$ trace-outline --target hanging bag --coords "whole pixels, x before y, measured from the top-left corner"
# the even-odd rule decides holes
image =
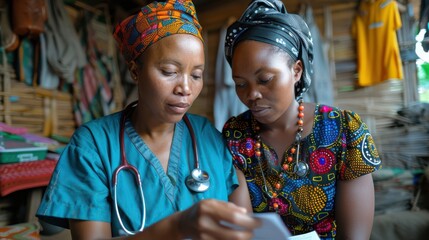
[[[11,0],[12,14],[12,20],[13,30],[17,35],[24,36],[37,36],[43,32],[44,32],[44,25],[47,19],[47,14],[46,9],[45,0]]]

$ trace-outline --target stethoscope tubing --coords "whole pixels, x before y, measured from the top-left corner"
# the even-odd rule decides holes
[[[122,229],[129,235],[134,235],[135,233],[143,231],[145,225],[146,215],[146,209],[144,193],[142,184],[141,177],[137,169],[132,165],[130,165],[125,155],[124,146],[124,129],[127,109],[135,104],[130,104],[122,114],[121,119],[120,128],[120,137],[121,165],[114,171],[113,178],[114,205],[117,217]],[[143,213],[142,216],[141,225],[138,231],[133,232],[133,231],[127,229],[123,223],[122,219],[119,212],[117,198],[117,191],[118,173],[123,170],[127,170],[131,171],[134,175],[136,183],[138,187],[142,204]]]
[[[113,185],[113,195],[114,205],[117,217],[120,225],[124,232],[130,235],[134,235],[135,233],[143,231],[145,225],[146,215],[146,207],[144,193],[142,184],[141,177],[138,170],[133,165],[129,164],[125,154],[124,145],[124,137],[125,121],[129,110],[137,104],[137,100],[127,106],[122,113],[120,125],[120,141],[121,163],[119,167],[114,171],[112,179]],[[125,170],[131,171],[134,175],[136,183],[139,188],[140,197],[142,201],[142,207],[143,211],[141,225],[138,231],[134,231],[128,230],[125,226],[120,215],[118,206],[117,195],[117,190],[118,176],[120,171]],[[186,178],[185,183],[189,190],[199,193],[206,191],[210,187],[209,174],[205,171],[199,168],[200,167],[199,163],[198,154],[195,136],[192,126],[186,114],[182,117],[189,130],[191,137],[194,156],[194,168],[191,172],[191,174]]]
[[[195,156],[194,165],[194,169],[199,169],[199,164],[198,151],[197,149],[195,135],[192,127],[189,126],[192,126],[190,122],[188,117],[185,114],[183,118],[183,119],[188,127],[191,137],[193,146],[194,158]]]
[[[123,230],[129,235],[134,235],[135,233],[143,231],[144,229],[146,217],[146,210],[145,199],[142,185],[140,182],[139,187],[139,189],[140,197],[142,201],[143,214],[142,215],[141,225],[139,229],[140,230],[138,230],[134,232],[127,229],[123,223],[119,212],[117,198],[117,184],[114,185],[114,204],[117,217],[120,225]],[[119,169],[121,170],[125,169],[123,168],[124,169]]]

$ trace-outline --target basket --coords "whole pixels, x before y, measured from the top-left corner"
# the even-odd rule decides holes
[[[6,57],[4,52],[2,52],[3,58],[0,68],[0,122],[3,122],[14,127],[22,127],[27,129],[29,133],[32,133],[47,137],[50,137],[54,135],[66,137],[70,137],[73,133],[76,127],[73,111],[73,99],[71,94],[54,90],[49,90],[38,87],[29,86],[24,83],[17,80],[15,71],[7,62]]]

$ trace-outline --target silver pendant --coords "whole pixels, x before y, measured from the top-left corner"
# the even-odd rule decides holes
[[[297,176],[302,177],[306,176],[308,172],[309,168],[308,164],[304,162],[300,162],[302,161],[298,162],[297,162],[294,167],[294,172]]]

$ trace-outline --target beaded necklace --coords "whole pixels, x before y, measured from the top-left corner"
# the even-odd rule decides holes
[[[288,174],[293,174],[299,177],[304,177],[307,175],[309,168],[308,164],[306,162],[300,161],[300,149],[303,129],[304,121],[304,106],[302,101],[300,99],[298,109],[298,119],[297,123],[298,127],[295,138],[295,142],[286,155],[286,156],[281,165],[281,169],[284,171],[281,174],[284,172]],[[259,133],[260,127],[256,124],[255,129],[257,133],[256,136],[256,141],[254,145],[255,156],[256,155],[260,170],[262,174],[264,184],[263,189],[266,194],[272,198],[273,197],[275,198],[277,194],[273,191],[272,193],[268,190],[267,183],[264,172],[262,168],[261,161],[261,137]],[[278,191],[281,187],[280,183],[276,183],[274,187],[275,187]],[[294,160],[293,156],[295,156],[295,162],[292,161]]]

